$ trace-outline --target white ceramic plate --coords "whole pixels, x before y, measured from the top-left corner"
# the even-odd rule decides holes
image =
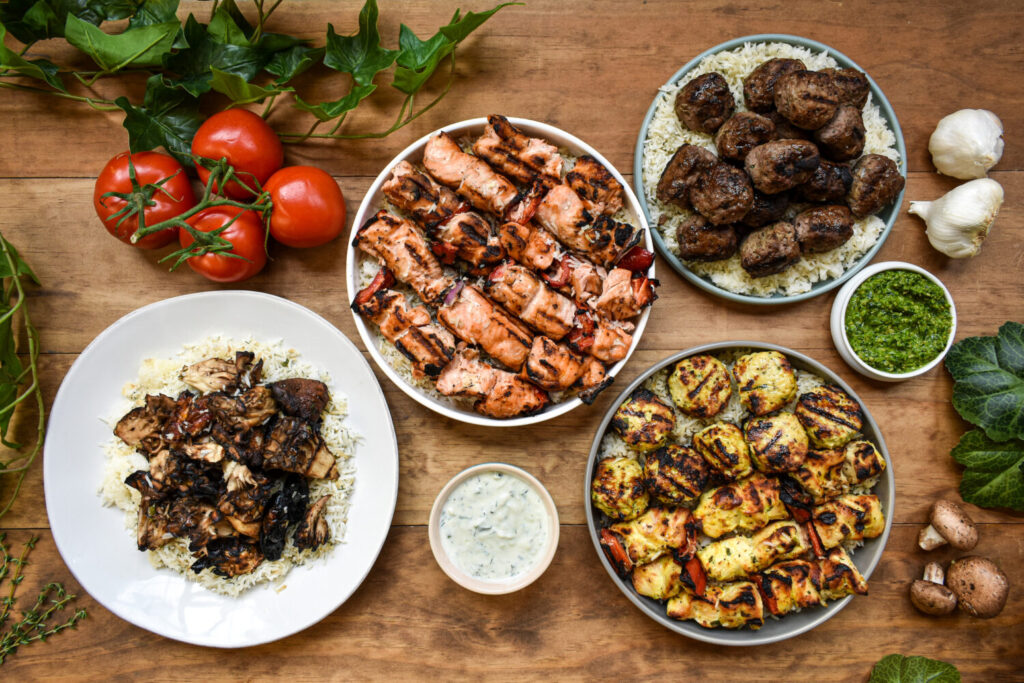
[[[388,362],[379,350],[381,338],[372,323],[368,324],[359,314],[353,312],[357,329],[367,349],[378,366],[400,389],[420,404],[445,416],[468,423],[489,426],[514,426],[538,423],[566,413],[583,404],[579,397],[551,405],[536,415],[504,420],[484,417],[452,399],[439,399],[426,393],[400,375]],[[596,150],[578,138],[556,127],[527,119],[509,117],[509,121],[528,135],[544,139],[576,156],[588,154],[596,159],[610,171],[623,188],[624,202],[634,224],[644,231],[644,248],[653,251],[654,247],[646,219],[635,194],[620,173]],[[423,151],[428,140],[440,131],[445,131],[456,139],[466,136],[479,137],[487,123],[486,118],[477,118],[448,125],[421,138],[402,151],[383,169],[367,192],[354,218],[352,235],[381,208],[384,196],[380,188],[390,175],[393,167],[404,159],[418,167],[422,167]],[[360,290],[359,267],[364,259],[373,259],[349,243],[346,268],[348,299],[351,304]],[[608,376],[615,377],[638,346],[652,307],[647,307],[637,320],[632,344],[625,358],[609,368]],[[653,263],[647,274],[651,278],[656,277]]]
[[[352,594],[368,574],[387,536],[397,497],[398,459],[396,438],[384,396],[368,364],[353,344],[328,321],[302,306],[271,295],[246,291],[220,291],[187,295],[154,303],[128,314],[106,329],[81,354],[62,381],[50,417],[44,457],[44,484],[50,525],[60,553],[81,586],[110,611],[135,625],[170,638],[204,646],[239,647],[261,644],[293,634],[328,616]],[[123,385],[138,375],[141,360],[150,357],[171,357],[187,344],[214,334],[240,338],[250,335],[261,341],[279,340],[299,351],[303,360],[331,374],[331,391],[346,395],[350,412],[344,423],[362,435],[355,454],[356,472],[346,535],[327,558],[291,569],[279,593],[273,583],[262,584],[235,598],[217,595],[167,569],[154,569],[125,528],[123,510],[103,506],[98,495],[105,463],[102,446],[112,435],[102,420],[118,410]]]

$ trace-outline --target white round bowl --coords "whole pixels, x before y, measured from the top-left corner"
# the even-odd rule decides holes
[[[431,550],[439,566],[451,579],[466,589],[479,593],[493,595],[510,593],[528,586],[541,576],[550,564],[556,552],[559,536],[559,521],[557,509],[551,496],[539,480],[520,468],[502,463],[483,463],[464,470],[451,479],[442,489],[435,500],[429,517],[428,534]],[[499,472],[518,477],[535,490],[544,505],[547,518],[547,541],[545,550],[538,560],[528,571],[508,579],[500,580],[488,580],[477,578],[466,573],[450,558],[442,545],[440,523],[441,512],[450,494],[461,484],[473,476],[487,472]]]
[[[849,366],[861,374],[872,379],[888,382],[898,382],[925,374],[941,362],[952,345],[956,333],[957,321],[955,305],[950,292],[938,278],[923,268],[906,262],[890,261],[872,265],[862,270],[844,284],[833,302],[830,318],[831,333],[836,349]],[[931,362],[910,372],[899,374],[887,372],[873,368],[860,359],[853,350],[846,333],[845,318],[847,308],[854,291],[869,278],[874,275],[888,270],[905,270],[921,274],[939,286],[943,292],[949,305],[952,321],[949,337],[944,349]]]
[[[439,398],[429,395],[400,375],[385,359],[378,346],[381,339],[374,326],[353,311],[356,327],[363,342],[374,361],[396,386],[420,404],[447,417],[471,424],[507,427],[539,423],[564,414],[582,405],[582,400],[577,397],[547,406],[544,410],[534,415],[509,419],[489,418],[463,407],[454,399]],[[510,116],[509,121],[526,134],[544,139],[576,156],[587,154],[595,158],[608,169],[622,186],[626,207],[634,222],[644,233],[643,247],[653,252],[654,246],[644,213],[635,194],[620,172],[592,147],[578,138],[558,128],[544,123]],[[428,140],[442,130],[456,139],[464,136],[481,134],[487,123],[486,118],[476,118],[448,125],[417,140],[396,156],[380,173],[368,190],[354,218],[352,234],[380,209],[384,198],[381,187],[399,161],[407,160],[417,166],[421,165],[423,151]],[[346,280],[348,299],[351,305],[360,289],[359,266],[364,258],[373,259],[349,242],[346,266]],[[632,343],[625,358],[611,366],[607,373],[609,377],[615,377],[638,346],[650,313],[648,306],[637,319]],[[652,279],[656,275],[653,263],[646,275]]]

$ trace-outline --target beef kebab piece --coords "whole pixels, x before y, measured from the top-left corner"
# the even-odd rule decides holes
[[[515,374],[494,367],[480,360],[478,352],[462,344],[457,350],[454,359],[444,368],[435,386],[442,395],[478,398],[473,409],[486,416],[496,418],[510,418],[535,414],[543,409],[551,400],[546,392]]]
[[[352,304],[353,310],[378,325],[384,337],[394,344],[397,349],[412,362],[414,377],[437,376],[454,355],[456,343],[451,333],[442,327],[433,323],[428,309],[423,306],[410,307],[404,295],[389,288],[394,284],[394,276],[388,269],[382,268],[371,283],[357,294]]]
[[[518,181],[529,184],[536,180],[548,185],[558,184],[561,180],[563,160],[556,147],[543,139],[528,136],[508,121],[504,116],[490,115],[483,133],[472,145],[475,155],[485,160],[500,172]]]
[[[535,338],[522,373],[524,377],[547,391],[565,391],[571,389],[578,389],[580,399],[589,405],[593,403],[599,393],[613,382],[613,378],[608,376],[604,364],[592,356],[586,356],[575,353],[563,344],[558,344],[545,336],[539,336]]]
[[[435,304],[441,300],[443,295],[454,283],[445,275],[440,264],[428,246],[426,238],[414,224],[405,218],[380,210],[375,216],[367,221],[357,232],[353,244],[378,259],[382,266],[387,267],[398,280],[411,286],[425,302]]]
[[[526,326],[489,298],[477,286],[460,284],[447,294],[445,303],[437,308],[437,319],[457,337],[468,344],[478,345],[498,362],[513,371],[519,371],[525,362],[532,344],[534,335]]]

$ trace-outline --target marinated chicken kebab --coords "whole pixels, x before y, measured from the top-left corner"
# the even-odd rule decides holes
[[[174,397],[161,394],[146,395],[144,404],[126,413],[115,426],[114,434],[148,459],[148,467],[132,473],[124,482],[142,495],[138,516],[138,550],[158,549],[176,538],[185,539],[195,560],[190,567],[196,574],[207,568],[223,578],[251,573],[265,560],[280,560],[289,540],[297,549],[314,549],[331,540],[325,513],[329,495],[310,501],[310,480],[339,478],[336,459],[321,435],[322,416],[331,396],[324,382],[299,377],[261,384],[263,363],[250,352],[238,351],[233,359],[211,358],[182,368],[180,378],[191,388]]]
[[[583,155],[569,168],[554,144],[526,135],[502,116],[491,115],[481,136],[464,146],[442,131],[427,141],[420,168],[403,159],[381,187],[391,207],[380,211],[359,228],[352,243],[380,264],[374,279],[355,296],[352,308],[379,328],[381,335],[411,362],[413,379],[429,378],[442,395],[475,400],[474,410],[491,418],[509,418],[537,413],[553,402],[551,393],[572,392],[589,404],[612,380],[607,367],[625,358],[633,341],[634,319],[655,300],[657,281],[647,276],[654,256],[640,245],[643,231],[614,217],[623,209],[623,188],[601,162]],[[404,288],[415,294],[423,305],[411,303]]]
[[[743,79],[743,98],[747,111],[738,111],[725,78],[718,72],[705,73],[686,84],[675,98],[675,113],[683,127],[713,136],[717,154],[694,144],[681,144],[663,170],[655,192],[658,200],[693,213],[677,226],[678,253],[683,260],[710,261],[728,259],[738,252],[741,266],[753,279],[780,273],[799,261],[801,255],[828,252],[841,246],[853,236],[855,221],[879,212],[896,199],[906,183],[894,161],[880,154],[864,154],[866,132],[862,112],[869,95],[868,77],[853,68],[810,71],[800,59],[773,58],[760,64]]]
[[[643,385],[619,407],[609,426],[628,448],[627,455],[616,450],[597,462],[590,497],[603,518],[600,541],[611,563],[639,594],[666,603],[667,614],[674,619],[692,620],[704,627],[760,629],[765,619],[851,595],[867,593],[867,585],[849,556],[851,546],[884,533],[885,520],[878,497],[868,493],[887,465],[876,446],[862,437],[863,414],[858,403],[840,388],[826,383],[798,394],[796,373],[785,356],[777,351],[757,351],[737,358],[730,369],[718,357],[702,354],[683,359],[668,371],[661,396]],[[673,442],[677,421],[696,417],[703,426],[686,445]],[[726,410],[737,394],[742,413]],[[743,415],[730,423],[721,414]]]

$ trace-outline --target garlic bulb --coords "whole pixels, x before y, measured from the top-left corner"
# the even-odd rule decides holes
[[[977,109],[965,109],[953,113],[940,120],[929,141],[929,149],[934,164],[939,173],[962,179],[984,178],[989,169],[999,161],[1003,151],[1004,143],[1002,139],[1003,127],[999,118],[992,111]]]
[[[935,249],[953,258],[962,258],[976,255],[981,250],[981,245],[997,215],[1005,194],[1000,184],[992,179],[985,178],[970,181],[955,188],[937,200],[929,202],[912,201],[908,212],[922,217],[927,225],[926,233],[931,244]]]

